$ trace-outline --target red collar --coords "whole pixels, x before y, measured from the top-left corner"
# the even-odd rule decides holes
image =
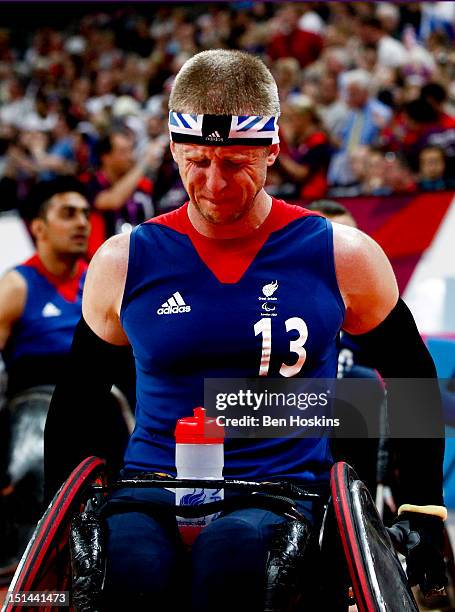
[[[87,264],[83,259],[79,259],[76,263],[76,270],[74,275],[69,278],[62,278],[51,273],[44,265],[37,252],[22,265],[32,267],[38,271],[57,291],[64,299],[70,302],[75,302],[79,293],[81,277],[87,269]]]
[[[219,239],[206,237],[198,232],[193,226],[188,216],[188,202],[178,209],[169,213],[154,218],[147,222],[163,225],[188,236],[199,256],[220,282],[225,283],[235,283],[240,280],[271,233],[279,230],[298,218],[318,215],[299,206],[290,205],[283,201],[272,198],[272,207],[267,217],[260,227],[247,236],[233,239]]]

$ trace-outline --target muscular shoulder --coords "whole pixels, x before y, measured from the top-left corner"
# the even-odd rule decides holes
[[[3,349],[11,333],[13,324],[22,316],[27,298],[27,283],[23,276],[16,270],[12,270],[0,279],[0,350]]]
[[[119,322],[119,316],[128,267],[129,243],[130,235],[122,234],[111,238],[102,245],[93,258],[89,266],[85,283],[82,309],[84,318],[95,333],[105,340],[117,344],[125,344],[127,341]]]
[[[25,278],[17,270],[11,270],[0,279],[0,300],[2,309],[7,306],[17,309],[19,309],[21,313],[23,308],[24,307],[27,293],[27,284]]]
[[[339,224],[333,222],[335,264],[338,283],[346,306],[346,314],[343,328],[347,331],[354,334],[364,333],[377,326],[388,314],[397,302],[398,296],[398,289],[394,273],[387,257],[379,245],[371,238],[359,230]]]
[[[91,262],[88,270],[92,272],[99,272],[117,277],[118,276],[126,275],[128,263],[130,236],[129,234],[119,234],[110,238],[98,249]]]

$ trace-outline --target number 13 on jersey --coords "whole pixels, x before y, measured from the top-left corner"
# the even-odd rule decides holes
[[[291,353],[295,353],[298,357],[294,364],[289,365],[283,362],[278,373],[285,377],[291,377],[297,375],[300,371],[306,359],[306,352],[304,345],[308,338],[308,329],[304,320],[298,317],[291,317],[285,321],[286,332],[297,331],[299,335],[296,340],[290,340],[289,349]],[[267,376],[269,371],[270,361],[272,349],[272,319],[263,317],[254,324],[255,337],[262,334],[262,344],[261,361],[259,369],[259,376]]]

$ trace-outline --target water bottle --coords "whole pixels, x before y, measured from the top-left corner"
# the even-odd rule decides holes
[[[176,444],[176,458],[177,478],[190,479],[218,480],[223,478],[222,474],[224,462],[224,428],[217,424],[215,419],[207,417],[204,408],[199,407],[194,409],[194,416],[178,419],[175,432]],[[224,499],[224,490],[219,488],[176,488],[176,505],[188,505],[193,506],[218,501]],[[188,545],[192,544],[202,529],[220,514],[218,513],[196,518],[190,518],[176,517],[183,542]]]

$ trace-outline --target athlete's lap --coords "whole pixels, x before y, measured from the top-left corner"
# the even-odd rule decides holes
[[[107,519],[108,526],[107,571],[105,589],[107,601],[132,605],[132,601],[153,601],[169,608],[172,603],[176,604],[179,594],[184,593],[188,604],[188,593],[192,592],[192,609],[199,612],[213,610],[216,601],[216,609],[220,611],[233,609],[254,611],[261,609],[264,595],[264,582],[267,554],[277,526],[287,519],[262,509],[250,508],[235,511],[212,522],[198,537],[192,548],[191,557],[184,554],[181,543],[171,523],[164,524],[150,514],[131,512],[113,515]],[[152,501],[165,505],[174,503],[174,494],[160,490],[125,490],[114,495],[115,500],[120,498]],[[307,506],[301,508],[311,523],[311,509]]]
[[[107,555],[105,589],[106,608],[111,604],[124,609],[130,609],[131,604],[148,601],[153,597],[153,601],[169,604],[169,599],[175,592],[175,582],[181,557],[176,530],[172,528],[172,523],[164,524],[149,514],[141,512],[120,512],[107,518]],[[163,490],[124,489],[113,494],[110,503],[114,504],[121,501],[152,502],[161,506],[171,505],[174,498],[173,493]]]
[[[285,520],[274,513],[252,508],[236,511],[213,522],[201,533],[194,544],[191,557],[192,577],[193,610],[214,610],[213,602],[217,602],[215,608],[221,612],[234,609],[254,612],[263,610],[264,583],[267,555],[274,533],[274,528]]]

